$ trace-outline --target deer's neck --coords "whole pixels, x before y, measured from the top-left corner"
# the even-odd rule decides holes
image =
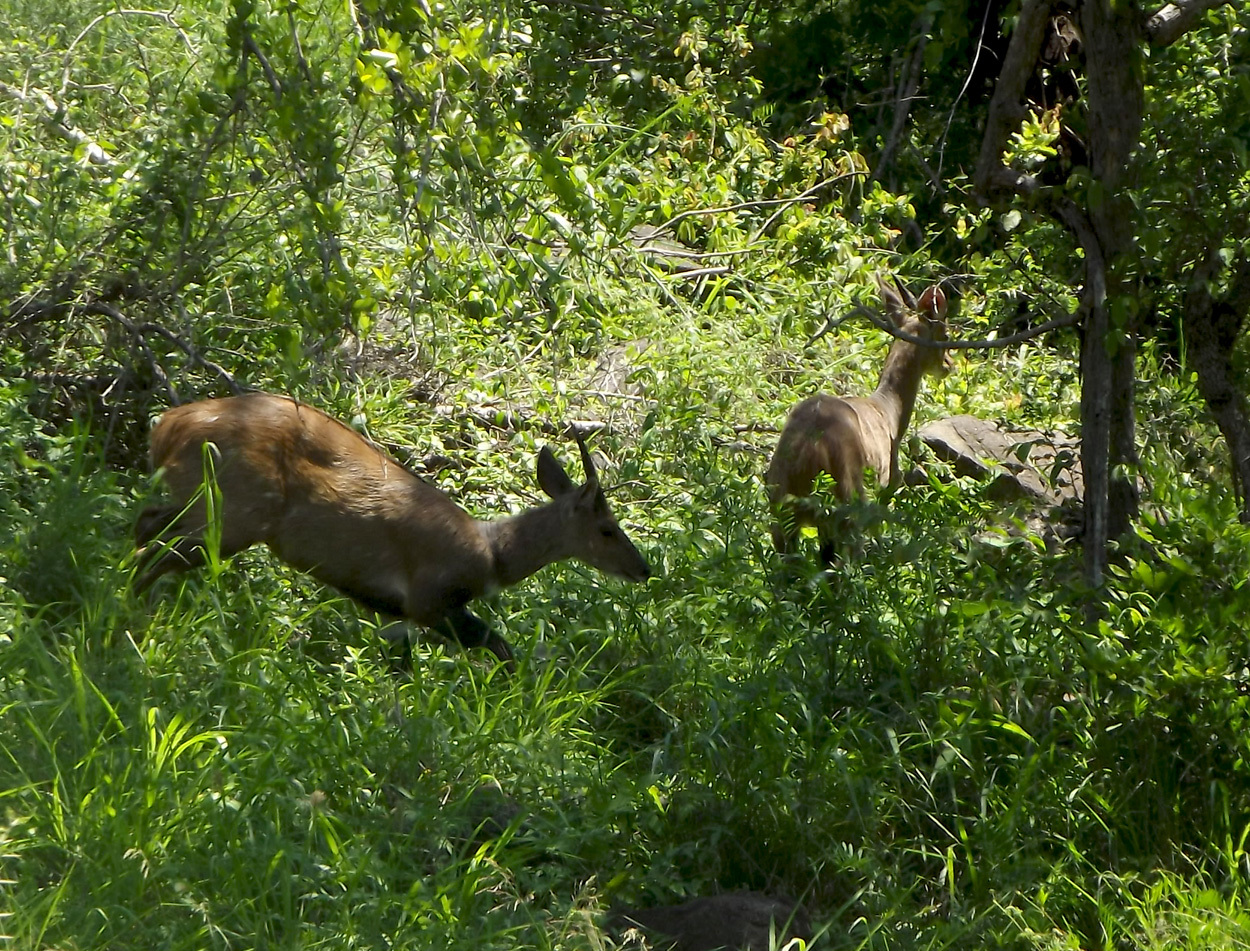
[[[877,388],[870,398],[880,410],[888,426],[895,444],[900,440],[909,423],[917,396],[924,371],[923,355],[921,348],[900,339],[892,345],[885,362]]]
[[[502,587],[514,585],[549,564],[570,557],[565,540],[567,534],[563,508],[550,502],[526,510],[514,516],[482,523],[483,533],[491,554],[496,585]]]

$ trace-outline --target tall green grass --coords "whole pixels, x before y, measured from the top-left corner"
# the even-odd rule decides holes
[[[410,678],[395,676],[371,617],[254,551],[210,575],[163,580],[149,602],[128,594],[128,529],[148,481],[99,466],[89,430],[49,438],[8,403],[0,651],[0,829],[2,929],[16,947],[603,947],[598,914],[614,903],[652,903],[741,886],[791,894],[807,902],[831,947],[1244,947],[1241,906],[1248,813],[1244,639],[1233,618],[1247,616],[1247,538],[1203,492],[1181,493],[1168,521],[1150,521],[1117,558],[1106,624],[1085,629],[1069,556],[1048,555],[1037,539],[992,528],[1003,521],[975,483],[935,480],[900,493],[865,540],[863,558],[833,574],[780,562],[768,548],[759,456],[705,438],[709,416],[684,417],[674,390],[674,425],[651,425],[630,443],[603,436],[620,515],[657,566],[657,578],[638,588],[573,565],[551,568],[484,606],[523,654],[514,679],[485,658],[425,644]],[[527,438],[497,445],[460,488],[492,510],[529,496]],[[383,400],[375,434],[405,407]]]

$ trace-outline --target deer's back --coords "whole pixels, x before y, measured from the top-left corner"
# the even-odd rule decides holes
[[[398,614],[409,600],[414,574],[452,589],[470,583],[459,578],[485,577],[489,554],[478,523],[438,489],[420,479],[348,427],[316,409],[286,397],[257,393],[179,406],[163,414],[152,434],[151,456],[154,467],[165,467],[165,479],[179,501],[190,498],[203,482],[203,444],[214,444],[214,472],[222,499],[223,547],[237,549],[265,541],[281,559],[360,599]]]
[[[836,397],[819,393],[798,404],[787,419],[767,474],[771,497],[775,502],[786,495],[805,496],[811,493],[813,482],[819,473],[826,472],[833,476],[839,499],[846,501],[862,490],[864,469],[871,466],[879,473],[888,473],[890,445],[887,435],[884,447],[878,445],[880,411],[870,397]]]

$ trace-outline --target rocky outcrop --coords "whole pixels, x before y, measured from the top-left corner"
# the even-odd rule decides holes
[[[930,422],[919,430],[919,436],[938,458],[951,464],[958,475],[994,480],[990,491],[1001,501],[1028,499],[1059,507],[1083,496],[1083,485],[1079,462],[1080,440],[1062,433],[1007,429],[994,422],[967,415],[960,415]]]
[[[714,951],[719,948],[734,951],[770,951],[770,935],[776,935],[775,947],[781,948],[791,938],[810,939],[812,934],[810,919],[802,905],[792,900],[751,891],[741,891],[719,895],[696,898],[681,904],[619,911],[613,915],[612,925],[621,929],[637,927],[646,932],[653,948],[671,948],[677,951]]]

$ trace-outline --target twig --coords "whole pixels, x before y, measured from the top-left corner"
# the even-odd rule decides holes
[[[827,317],[824,326],[807,340],[804,345],[805,349],[809,347],[852,317],[858,315],[860,311],[864,311],[871,319],[872,315],[864,305],[860,305],[839,317]]]
[[[155,373],[161,378],[174,406],[180,402],[167,375],[144,339],[149,335],[158,335],[184,352],[194,366],[201,366],[216,373],[233,393],[238,394],[243,389],[228,371],[217,363],[207,358],[197,349],[177,334],[162,326],[151,322],[135,323],[121,313],[118,309],[107,303],[96,301],[79,307],[81,311],[109,317],[118,323],[132,335],[147,357]]]
[[[694,268],[683,270],[677,270],[668,273],[664,276],[671,280],[681,280],[694,279],[706,276],[717,276],[729,273],[731,272],[731,267],[725,265],[700,268]]]
[[[582,434],[611,431],[610,423],[594,420],[571,420],[560,426],[548,420],[519,411],[504,409],[494,409],[488,406],[463,407],[447,404],[438,404],[434,410],[437,415],[446,418],[457,418],[462,417],[487,428],[510,433],[534,430],[551,437],[566,437],[572,430]]]
[[[1075,325],[1081,322],[1084,316],[1081,311],[1050,320],[1037,326],[1002,338],[967,340],[931,340],[913,335],[901,330],[866,307],[861,307],[856,309],[862,312],[874,325],[898,339],[932,349],[956,350],[961,349],[992,349],[1010,346],[1036,337],[1053,330]]]
[[[615,10],[579,0],[542,0],[549,6],[563,5],[604,16],[616,17],[645,25],[654,29],[659,29],[660,25],[656,20],[626,11]]]
[[[353,31],[362,50],[366,42],[363,28],[362,27],[354,0],[347,0],[346,6],[353,26]]]
[[[937,174],[940,176],[944,163],[945,151],[950,129],[960,103],[967,92],[976,73],[982,53],[985,48],[985,34],[993,5],[987,4],[983,16],[974,56],[968,68],[962,85],[951,106],[938,145],[938,151]]]
[[[648,398],[640,395],[620,392],[616,392],[597,390],[577,390],[579,394],[596,397],[607,400],[613,399],[634,402],[649,402]]]
[[[905,59],[899,80],[892,125],[876,165],[868,179],[869,183],[882,180],[892,161],[895,153],[906,129],[912,103],[917,98],[923,67],[924,54],[928,40],[928,32],[932,25],[932,14],[927,12],[921,15],[913,26],[913,35],[919,32],[919,37],[909,56]]]
[[[173,385],[163,367],[147,343],[143,331],[111,305],[95,302],[80,309],[88,313],[97,313],[112,318],[131,334],[134,342],[144,355],[150,368],[162,384],[172,405],[178,405],[181,401]]]
[[[63,317],[69,309],[67,305],[55,303],[37,298],[27,297],[3,310],[5,325],[0,329],[0,333],[5,333],[47,320]]]
[[[281,99],[283,92],[282,85],[269,61],[249,32],[244,38],[243,47],[244,53],[254,56],[260,65],[272,90],[277,98]]]
[[[311,85],[312,77],[308,62],[305,57],[294,17],[295,3],[287,6],[287,14],[293,48],[296,54],[297,65],[305,82]]]
[[[715,214],[760,208],[792,205],[812,196],[819,190],[841,179],[867,174],[866,172],[854,171],[834,176],[812,186],[799,195],[780,199],[766,199],[742,202],[729,205],[698,209],[690,209],[679,213],[655,228],[649,238],[653,238],[660,233],[671,229],[679,222],[689,217]],[[756,240],[763,230],[762,228],[752,240]],[[772,221],[771,217],[765,227]]]
[[[756,231],[752,237],[750,243],[757,241],[768,231],[784,211],[791,205],[815,196],[821,190],[843,179],[866,175],[864,171],[854,171],[833,176],[812,186],[798,195],[788,199],[779,200],[781,205]]]
[[[43,106],[38,119],[57,136],[72,144],[76,148],[82,148],[89,163],[96,166],[111,167],[115,164],[113,157],[85,133],[71,125],[67,124],[65,110],[54,98],[45,91],[37,89],[23,90],[0,81],[0,93],[25,104],[37,104]]]
[[[194,56],[195,50],[190,39],[170,13],[162,11],[123,8],[103,12],[88,23],[67,47],[63,61],[61,95],[65,96],[69,83],[70,68],[73,58],[73,52],[80,41],[96,26],[110,16],[144,16],[153,17],[164,21],[175,29],[186,45],[188,52]]]
[[[637,248],[638,253],[672,258],[696,260],[747,255],[760,253],[760,249],[751,247],[719,251],[710,251],[702,252],[691,250],[668,248],[648,245],[644,245]]]

